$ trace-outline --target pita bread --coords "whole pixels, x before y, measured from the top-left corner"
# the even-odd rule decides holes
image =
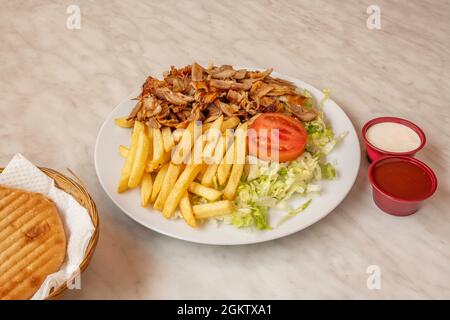
[[[0,300],[23,299],[30,299],[41,286],[47,276],[59,270],[65,258],[66,252],[66,238],[62,222],[55,204],[49,199],[41,194],[28,192],[22,190],[5,187],[0,185]]]

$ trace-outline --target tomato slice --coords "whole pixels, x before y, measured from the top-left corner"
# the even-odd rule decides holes
[[[263,113],[252,124],[248,134],[249,153],[261,159],[280,162],[285,162],[294,160],[300,156],[304,151],[307,139],[307,134],[306,130],[300,121],[287,115],[276,113]]]

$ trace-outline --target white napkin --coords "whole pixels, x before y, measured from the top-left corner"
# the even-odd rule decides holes
[[[69,280],[78,269],[83,259],[89,242],[94,232],[94,227],[91,219],[86,209],[79,204],[72,196],[54,186],[54,180],[50,178],[20,154],[16,154],[0,175],[0,184],[10,187],[43,194],[54,201],[59,211],[65,229],[67,240],[67,251],[66,258],[59,272],[49,275],[39,289],[31,299],[36,300],[44,299],[48,296],[51,289],[60,285]]]

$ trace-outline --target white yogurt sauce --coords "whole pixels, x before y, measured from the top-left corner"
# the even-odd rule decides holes
[[[420,136],[412,129],[400,123],[388,122],[381,122],[373,125],[369,127],[366,133],[366,138],[371,144],[379,149],[390,152],[409,152],[419,147],[421,143]]]

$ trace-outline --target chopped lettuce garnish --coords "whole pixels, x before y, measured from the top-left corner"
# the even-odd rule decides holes
[[[231,223],[235,226],[239,228],[244,227],[248,227],[254,225],[260,230],[264,230],[271,229],[268,222],[267,215],[267,207],[259,206],[253,206],[251,207],[238,209],[235,214],[232,215]]]
[[[334,167],[328,162],[324,164],[320,164],[322,178],[328,180],[332,180],[336,177],[336,173]]]
[[[321,109],[322,110],[326,101],[330,99],[330,89],[326,88],[322,90],[324,95],[319,104],[319,109]]]
[[[317,118],[309,122],[305,122],[304,125],[308,135],[307,139],[306,150],[322,158],[329,154],[333,149],[347,134],[347,132],[345,132],[336,137],[331,129],[327,127],[327,126],[324,120],[324,115],[322,111],[319,111]]]
[[[286,221],[297,215],[299,213],[305,210],[310,204],[312,200],[313,199],[310,199],[304,203],[296,209],[289,211],[287,215],[286,215],[277,223],[277,227]]]
[[[232,224],[238,227],[246,227],[254,225],[261,230],[269,228],[268,215],[268,208],[276,206],[283,206],[285,200],[289,199],[293,194],[305,195],[309,192],[313,191],[317,192],[321,190],[318,185],[310,184],[316,177],[321,176],[321,169],[317,157],[313,157],[311,153],[306,152],[296,160],[289,163],[283,163],[269,162],[252,159],[249,171],[249,175],[246,181],[241,181],[238,187],[237,194],[235,201],[236,211],[233,215]],[[311,185],[313,190],[309,190]]]

